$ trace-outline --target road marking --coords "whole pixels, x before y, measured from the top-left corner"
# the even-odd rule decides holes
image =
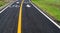
[[[19,4],[19,2],[15,2],[18,4]]]
[[[26,6],[27,7],[31,7],[28,3]]]
[[[38,12],[40,12],[47,18],[55,25],[60,29],[60,26],[54,21],[43,12],[37,7],[29,0],[32,5],[38,10],[40,11]]]
[[[15,2],[12,3],[6,7],[2,10],[0,12],[1,13],[5,10]]]
[[[17,33],[21,33],[21,29],[22,19],[22,7],[24,0],[22,0],[21,4],[20,9],[18,20],[18,24]]]
[[[0,12],[1,13],[6,9],[10,6],[8,6],[1,11]]]
[[[9,8],[16,7],[17,8],[21,6],[19,5],[13,5],[8,7],[11,7]]]

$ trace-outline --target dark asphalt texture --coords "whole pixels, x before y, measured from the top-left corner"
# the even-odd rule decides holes
[[[17,4],[16,2],[13,4],[1,13],[0,14],[0,33],[17,33],[17,27],[18,21],[18,17],[20,6],[19,8],[20,4],[21,3]]]
[[[28,3],[29,2],[29,0],[26,0],[24,2],[22,11],[23,13],[22,13],[22,33],[60,33],[60,29],[57,28],[50,20],[48,20],[44,15],[40,13],[32,4]],[[9,7],[6,10],[4,10],[4,12],[0,13],[0,33],[17,33],[18,14],[19,14],[19,7],[21,3],[18,4],[16,4],[16,2]],[[30,8],[26,7],[27,4],[29,4],[31,7]],[[18,1],[21,2],[21,0]],[[26,3],[26,2],[28,2]]]
[[[25,3],[24,2],[23,7],[22,11],[23,9],[22,13],[23,11],[22,18],[23,16],[22,21],[22,33],[60,33],[60,29],[59,29],[48,19],[41,13],[31,4],[29,3]],[[25,6],[28,4],[32,7],[29,8]]]

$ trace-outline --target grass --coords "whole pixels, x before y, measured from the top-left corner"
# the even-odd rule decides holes
[[[49,15],[53,16],[56,20],[60,21],[60,0],[33,0],[31,1],[43,10],[45,10]]]
[[[0,2],[0,7],[6,4],[4,3],[6,2],[0,1]]]

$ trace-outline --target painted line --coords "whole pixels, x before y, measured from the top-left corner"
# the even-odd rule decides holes
[[[38,12],[40,12],[47,18],[55,25],[60,29],[60,26],[54,21],[43,12],[37,7],[29,0],[32,5],[38,10],[40,11]]]
[[[18,24],[17,33],[21,33],[21,29],[22,19],[22,7],[24,0],[22,0],[21,4],[20,9],[18,20]]]
[[[15,2],[12,3],[6,7],[2,10],[0,12],[1,13],[5,10]]]

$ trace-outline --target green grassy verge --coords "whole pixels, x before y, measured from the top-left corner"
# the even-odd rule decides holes
[[[5,3],[5,2],[0,1],[0,7],[6,4]]]
[[[44,10],[49,14],[55,18],[56,20],[60,21],[60,0],[31,0],[31,1],[43,10]]]

